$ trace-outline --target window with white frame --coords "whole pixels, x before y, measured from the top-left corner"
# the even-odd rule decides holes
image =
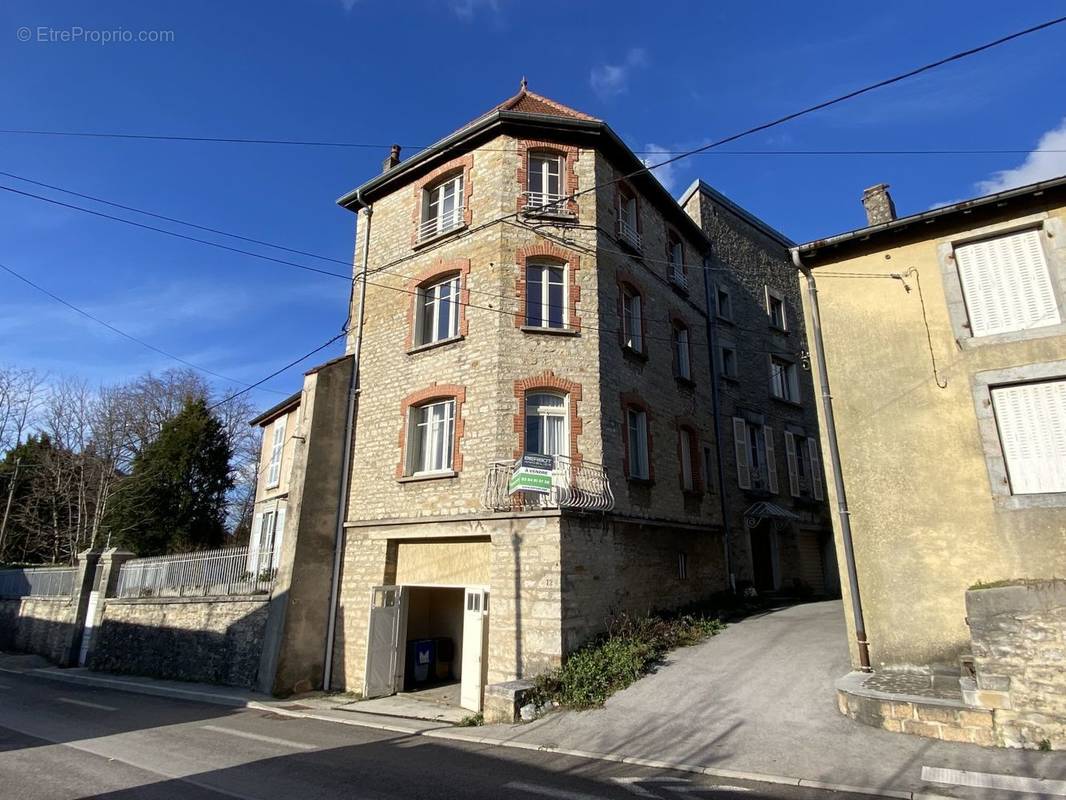
[[[447,399],[412,407],[409,412],[407,438],[406,471],[408,475],[417,475],[447,472],[453,470],[453,456],[455,429],[455,399]]]
[[[423,191],[423,201],[419,239],[423,240],[459,227],[464,223],[463,202],[464,176],[461,172]]]
[[[525,325],[532,327],[562,329],[567,325],[566,303],[566,267],[558,264],[533,262],[526,265],[525,288],[526,296]]]
[[[629,285],[623,285],[622,290],[622,308],[623,342],[625,346],[639,353],[643,353],[643,335],[642,298],[639,292]]]
[[[1066,378],[990,388],[992,404],[1012,495],[1046,494],[1066,492]]]
[[[644,410],[636,408],[628,408],[626,413],[628,442],[628,477],[647,480],[650,476],[648,437],[648,421],[647,414]]]
[[[528,165],[527,209],[534,210],[562,211],[562,184],[563,158],[555,153],[530,153]]]
[[[691,492],[695,490],[696,484],[696,476],[693,469],[694,435],[690,428],[680,427],[678,431],[681,486],[684,491]]]
[[[733,321],[733,311],[730,291],[726,287],[718,286],[716,289],[716,313],[718,318],[729,321]]]
[[[955,246],[954,253],[972,336],[977,337],[1013,332],[1060,324],[1061,316],[1039,230],[1028,230]]]
[[[634,248],[639,248],[641,244],[638,219],[638,202],[636,196],[625,190],[620,190],[618,194],[618,232],[621,239]]]
[[[824,494],[822,469],[816,438],[792,431],[785,430],[784,434],[789,480],[789,490],[792,497],[803,497],[822,501]]]
[[[735,455],[738,478],[738,486],[743,489],[767,491],[774,494],[778,492],[772,428],[765,425],[749,421],[741,417],[733,417]]]
[[[793,361],[776,356],[769,356],[769,383],[772,396],[776,398],[796,403],[800,402],[797,365]]]
[[[416,297],[416,344],[423,345],[454,338],[459,334],[460,288],[460,276],[455,275],[419,288]]]
[[[525,453],[567,457],[569,454],[569,439],[566,397],[555,393],[531,392],[525,396]]]
[[[771,326],[783,331],[788,329],[788,322],[784,294],[778,290],[768,286],[765,287],[766,309]]]
[[[275,488],[280,484],[281,472],[281,466],[283,455],[287,418],[283,415],[273,422],[271,450],[267,473],[266,488]]]
[[[675,284],[683,287],[687,287],[687,279],[684,262],[684,247],[680,238],[675,234],[671,233],[668,238],[667,251],[670,276],[670,280]]]
[[[675,375],[684,380],[692,381],[692,374],[689,335],[689,328],[682,323],[676,321],[672,327],[673,349]]]

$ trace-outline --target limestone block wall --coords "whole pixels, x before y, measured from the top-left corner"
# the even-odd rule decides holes
[[[57,663],[64,661],[70,652],[75,632],[76,600],[71,597],[54,598],[48,597],[24,597],[24,598],[0,600],[0,650],[37,654]]]
[[[109,599],[105,601],[101,625],[95,630],[88,666],[95,670],[254,688],[256,684],[263,634],[267,616],[267,597],[238,597],[143,599]]]
[[[1010,747],[1037,747],[1045,740],[1053,749],[1066,749],[1066,579],[967,591],[966,596],[967,620],[970,630],[977,685],[977,701],[993,710],[995,729],[1001,744]]]

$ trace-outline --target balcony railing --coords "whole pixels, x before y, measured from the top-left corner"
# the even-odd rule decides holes
[[[672,263],[670,267],[670,281],[676,286],[686,291],[689,289],[689,281],[683,265]]]
[[[452,210],[443,212],[421,223],[418,230],[418,238],[420,242],[463,226],[464,221],[463,206],[458,206]]]
[[[568,198],[562,194],[528,191],[523,193],[527,200],[524,210],[526,214],[563,214],[568,213],[567,202]]]
[[[641,247],[641,237],[637,228],[631,224],[623,217],[618,220],[617,231],[619,238],[638,251]]]
[[[585,461],[575,464],[568,457],[556,456],[556,465],[552,475],[552,486],[547,494],[524,492],[508,493],[509,483],[515,467],[514,460],[498,460],[488,465],[484,497],[484,506],[497,511],[514,511],[544,508],[557,508],[584,511],[610,511],[614,506],[614,499],[609,480],[607,468],[601,465]]]

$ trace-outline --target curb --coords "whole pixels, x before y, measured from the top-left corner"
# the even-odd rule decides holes
[[[753,772],[724,769],[696,764],[563,748],[467,733],[453,727],[403,727],[364,719],[339,717],[321,711],[280,708],[269,703],[237,696],[134,683],[120,679],[58,673],[47,669],[16,670],[0,668],[0,671],[33,676],[66,683],[90,685],[132,693],[206,702],[222,706],[260,710],[288,717],[308,719],[409,735],[497,747],[542,752],[584,759],[626,764],[656,769],[666,769],[712,777],[800,787],[903,800],[958,800],[952,797],[924,791],[908,791],[885,788],[865,787]]]

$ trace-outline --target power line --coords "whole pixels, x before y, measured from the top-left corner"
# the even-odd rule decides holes
[[[22,282],[82,316],[133,342],[154,352],[196,370],[220,379],[246,386],[246,383],[208,369],[162,349],[124,331],[53,293],[5,264],[0,263],[0,268]],[[266,390],[276,393],[282,393],[275,390]]]

